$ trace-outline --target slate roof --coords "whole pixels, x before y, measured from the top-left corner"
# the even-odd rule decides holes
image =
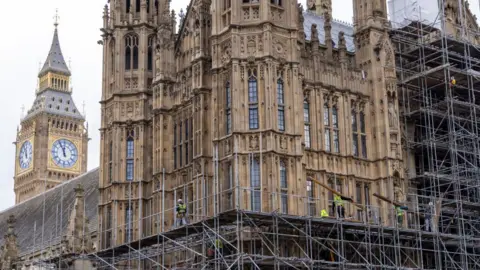
[[[50,114],[69,117],[80,119],[84,120],[84,116],[79,112],[76,106],[70,93],[48,89],[38,94],[31,108],[27,113],[23,120],[26,120],[34,116],[43,112]]]
[[[345,35],[346,45],[348,52],[355,52],[355,48],[353,36],[354,32],[353,25],[347,24],[349,23],[339,21],[334,19],[332,22],[332,38],[335,44],[334,48],[338,48],[338,38],[339,32],[343,31]],[[324,18],[321,16],[309,11],[304,12],[304,30],[306,35],[306,39],[310,41],[311,35],[311,28],[312,24],[316,24],[317,26],[320,43],[325,43]]]
[[[43,194],[39,195],[12,207],[0,213],[0,247],[4,242],[3,236],[7,230],[7,220],[9,216],[13,214],[16,220],[14,231],[17,236],[17,241],[20,256],[27,254],[39,249],[60,243],[62,237],[66,232],[69,220],[75,201],[75,189],[79,183],[83,186],[84,190],[86,215],[89,220],[89,232],[93,232],[97,230],[97,216],[99,169],[97,168],[55,187]]]
[[[58,30],[56,26],[55,28],[54,35],[49,53],[43,67],[39,73],[39,77],[50,71],[51,71],[65,75],[70,76],[71,74],[67,66],[62,53],[58,36]]]

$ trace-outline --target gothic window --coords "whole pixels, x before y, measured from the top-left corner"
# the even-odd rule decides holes
[[[150,13],[150,0],[145,1],[147,2],[147,13]]]
[[[129,13],[130,11],[131,4],[131,0],[126,0],[126,13]]]
[[[281,205],[281,212],[284,213],[288,213],[288,186],[287,171],[286,166],[284,160],[280,161],[280,183],[281,193],[280,197]]]
[[[112,210],[110,204],[108,207],[107,205],[106,222],[106,227],[107,231],[106,235],[105,244],[106,248],[110,247],[111,246],[112,238]]]
[[[159,5],[158,0],[155,0],[154,7],[155,5],[155,11],[158,16],[158,9],[159,11],[158,7],[158,3]]]
[[[184,123],[185,129],[185,164],[188,164],[189,162],[189,126],[188,124],[189,122],[187,118]]]
[[[231,96],[231,89],[230,82],[227,82],[226,85],[225,89],[226,101],[226,108],[225,113],[226,111],[226,133],[229,134],[231,133],[232,129],[232,124],[231,107],[232,103]]]
[[[110,71],[111,75],[114,75],[115,73],[115,42],[116,41],[112,40],[110,42]]]
[[[223,10],[226,10],[231,8],[231,0],[223,0]]]
[[[111,183],[113,179],[113,143],[114,142],[110,141],[109,145],[108,156],[109,154],[108,173],[108,179],[109,183]]]
[[[271,0],[271,4],[275,5],[282,6],[282,0]]]
[[[367,158],[367,146],[366,135],[365,120],[365,116],[364,112],[361,112],[359,116],[360,120],[360,138],[362,150],[362,154],[363,158]]]
[[[176,152],[177,146],[177,126],[178,125],[174,124],[173,135],[173,155],[174,155],[173,159],[174,165],[173,163],[174,169],[177,169],[177,150]]]
[[[353,154],[356,158],[357,157],[359,156],[358,141],[358,129],[357,118],[357,114],[355,110],[352,110],[351,114],[352,130],[353,134],[352,141],[352,146]]]
[[[128,34],[125,38],[125,70],[138,69],[138,36],[132,34]]]
[[[331,178],[328,180],[328,184],[330,188],[340,193],[342,193],[342,180],[335,177],[333,178]],[[329,201],[332,202],[334,198],[333,193],[331,192],[329,192]]]
[[[249,71],[248,89],[249,97],[249,128],[252,129],[258,129],[259,127],[259,117],[258,108],[259,110],[258,101],[258,84],[256,76],[256,70],[255,69]]]
[[[250,172],[251,194],[251,205],[252,211],[261,211],[261,197],[260,176],[260,164],[258,159],[254,158],[252,160],[251,158]]]
[[[353,110],[352,111],[352,131],[353,139],[352,137],[353,145],[353,152],[354,156],[359,157],[361,150],[362,156],[363,158],[367,158],[366,140],[365,119],[365,114],[362,112],[358,113]],[[359,144],[360,141],[360,146]]]
[[[183,149],[182,144],[183,144],[182,131],[182,122],[180,122],[179,127],[179,148],[178,152],[179,156],[179,167],[181,168],[183,165],[183,157],[182,153]]]
[[[134,177],[134,131],[130,129],[127,134],[126,156],[126,180],[129,181],[133,181]]]
[[[227,172],[226,170],[227,175],[226,180],[227,180],[225,189],[227,192],[227,209],[232,209],[233,207],[233,194],[234,182],[233,167],[231,162],[227,163]]]
[[[304,106],[304,130],[305,142],[305,146],[306,148],[310,148],[311,146],[311,136],[310,131],[311,127],[310,118],[310,113],[309,108],[310,110],[310,104],[307,102],[309,101],[305,99],[303,104]]]
[[[356,181],[355,199],[356,203],[366,206],[368,210],[368,208],[370,204],[370,184],[365,182],[360,181]],[[362,209],[357,209],[357,219],[365,222],[365,218],[369,219],[368,218],[368,216],[364,218],[364,213]]]
[[[140,0],[136,0],[136,12],[140,12],[141,8],[141,1]]]
[[[125,222],[126,226],[125,233],[125,239],[127,243],[131,242],[132,241],[133,225],[133,214],[132,205],[130,204],[126,206],[125,211]]]
[[[325,127],[324,133],[325,139],[324,137],[325,143],[325,151],[330,152],[331,150],[331,142],[330,138],[331,132],[330,121],[330,117],[329,108],[327,104],[325,104],[324,107],[324,129]]]
[[[310,216],[314,216],[318,214],[316,213],[315,208],[316,210],[315,204],[314,191],[315,193],[314,186],[311,180],[307,180],[307,194],[309,206],[309,214]]]
[[[339,134],[338,115],[338,111],[336,106],[335,105],[332,109],[332,113],[333,137],[333,148],[335,153],[339,153]]]
[[[150,36],[148,39],[147,59],[147,67],[148,71],[152,71],[153,69],[153,50],[154,36]]]
[[[278,112],[278,129],[281,131],[285,131],[285,114],[284,85],[282,79],[278,79],[277,82],[277,92]]]

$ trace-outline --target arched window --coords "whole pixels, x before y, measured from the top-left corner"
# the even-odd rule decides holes
[[[249,70],[248,90],[249,96],[249,128],[252,129],[258,129],[259,127],[258,103],[258,84],[256,76],[256,71],[255,69],[253,70]]]
[[[110,54],[110,74],[113,75],[114,75],[115,71],[115,41],[112,39],[110,42],[109,46]]]
[[[129,130],[128,132],[127,130],[127,135],[126,156],[126,180],[129,181],[133,181],[134,179],[134,132],[133,130]]]
[[[286,165],[284,160],[280,161],[280,185],[281,193],[280,197],[281,205],[281,209],[280,209],[282,213],[288,213],[288,185],[287,170]]]
[[[147,57],[147,65],[148,71],[152,71],[153,69],[153,50],[154,36],[150,36],[148,39]]]
[[[130,11],[131,4],[131,0],[126,0],[126,13],[129,13]]]
[[[334,152],[339,153],[339,133],[338,114],[338,110],[336,106],[333,106],[332,111],[332,116],[333,134],[333,148]]]
[[[305,146],[306,148],[310,148],[311,146],[310,125],[311,127],[310,118],[309,105],[310,105],[307,99],[305,99],[303,104],[304,108],[304,130],[305,142]]]
[[[360,124],[360,136],[362,156],[363,158],[367,158],[367,154],[366,135],[366,131],[365,120],[365,116],[364,112],[361,112],[359,116]]]
[[[226,115],[226,134],[230,134],[231,132],[232,127],[231,108],[231,89],[230,82],[227,82],[225,87],[226,107],[225,111]]]
[[[111,140],[109,144],[108,157],[109,155],[108,162],[108,181],[110,184],[113,180],[113,143]]]
[[[125,37],[125,70],[138,69],[138,36],[131,34],[130,34]]]
[[[250,163],[250,172],[251,194],[251,207],[252,211],[261,211],[261,194],[260,173],[260,163],[258,159],[256,158],[251,158]]]
[[[352,142],[352,146],[353,154],[356,158],[357,157],[359,156],[358,139],[358,131],[357,116],[357,112],[354,110],[353,109],[351,113],[352,131],[353,135]]]
[[[324,133],[325,147],[325,151],[330,152],[331,150],[331,141],[330,139],[331,135],[330,116],[330,110],[328,106],[328,104],[324,104],[324,128],[325,128]]]
[[[279,131],[285,131],[285,105],[284,100],[285,102],[284,95],[284,85],[283,81],[280,77],[277,81],[277,92],[278,112],[278,127]]]

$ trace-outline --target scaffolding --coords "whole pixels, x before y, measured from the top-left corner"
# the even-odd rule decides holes
[[[422,22],[421,14],[399,28],[392,28],[390,34],[395,48],[399,103],[401,109],[402,141],[405,148],[409,185],[407,199],[409,210],[406,221],[402,224],[396,222],[394,209],[384,209],[371,205],[362,205],[367,210],[361,218],[321,217],[319,211],[311,211],[311,205],[320,202],[330,204],[327,199],[280,193],[261,193],[276,203],[288,196],[288,212],[283,212],[279,209],[268,213],[243,208],[244,200],[250,200],[254,189],[240,184],[240,174],[236,165],[232,185],[227,188],[220,184],[225,182],[219,171],[218,145],[214,144],[212,163],[213,178],[206,179],[203,166],[199,176],[193,175],[191,181],[201,187],[195,197],[186,202],[190,209],[201,209],[202,215],[189,215],[189,224],[182,226],[167,226],[165,220],[175,220],[175,207],[167,207],[176,203],[176,192],[172,203],[167,203],[164,176],[151,205],[158,206],[158,210],[140,208],[140,212],[149,214],[123,223],[116,215],[107,230],[97,232],[97,238],[113,239],[112,244],[89,254],[79,254],[74,258],[94,261],[97,269],[239,269],[435,269],[480,269],[480,100],[480,48],[475,43],[478,33],[467,26],[468,13],[462,0],[458,0],[461,25],[455,29],[458,34],[452,35],[447,28],[444,0],[440,5],[436,23]],[[427,230],[425,212],[431,201],[435,207],[433,230]],[[38,265],[58,265],[61,252],[47,259],[36,259]],[[245,157],[245,153],[239,153],[236,140],[232,159],[238,165],[240,157]],[[124,232],[127,241],[117,245],[122,236],[117,232]],[[128,203],[131,208],[132,190],[130,186]],[[309,213],[303,216],[288,214],[289,213]],[[137,234],[132,231],[134,227],[140,228]],[[205,192],[210,183],[212,192]],[[137,196],[142,197],[142,185]],[[223,248],[215,243],[219,241],[223,242]],[[207,206],[214,210],[208,214]],[[389,213],[385,218],[379,213]]]

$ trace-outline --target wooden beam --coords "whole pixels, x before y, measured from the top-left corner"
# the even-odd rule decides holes
[[[339,196],[343,198],[342,199],[352,202],[352,204],[361,209],[362,210],[364,210],[364,208],[362,205],[358,204],[351,198],[333,189],[317,180],[312,177],[309,177],[310,180],[315,183],[321,186],[334,194]]]

